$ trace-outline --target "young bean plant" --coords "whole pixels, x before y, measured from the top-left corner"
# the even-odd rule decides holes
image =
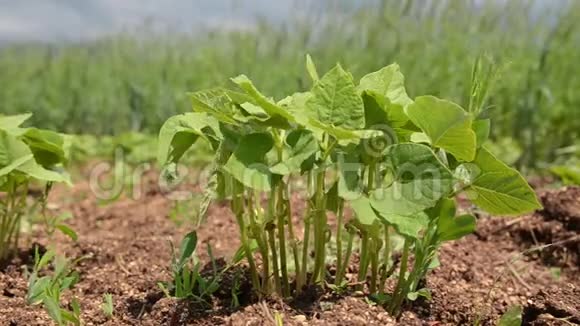
[[[67,160],[67,138],[63,135],[51,131],[34,128],[23,128],[19,126],[32,115],[26,114],[11,116],[0,116],[0,261],[7,259],[17,247],[20,233],[21,220],[26,211],[29,186],[34,182],[40,182],[46,185],[44,194],[39,200],[44,201],[53,183],[58,182],[70,183],[68,177],[62,170],[62,166]],[[70,229],[63,224],[59,229],[70,233]]]
[[[320,78],[312,59],[307,57],[307,70],[312,80],[312,89],[277,100],[263,95],[245,75],[232,78],[236,89],[218,88],[191,93],[194,112],[171,117],[160,130],[158,160],[165,168],[165,177],[174,176],[176,165],[187,149],[200,139],[209,143],[215,151],[212,172],[201,209],[203,214],[212,199],[228,199],[239,228],[242,252],[247,260],[255,293],[260,297],[275,293],[284,297],[296,295],[307,285],[331,283],[337,288],[353,282],[381,300],[392,314],[398,314],[404,301],[430,295],[422,286],[426,274],[438,264],[437,251],[444,242],[456,240],[474,231],[477,222],[473,216],[457,212],[455,198],[461,194],[483,210],[496,215],[512,215],[531,211],[540,207],[533,191],[519,173],[498,160],[482,145],[489,135],[490,120],[482,118],[482,107],[487,87],[474,86],[474,101],[467,110],[452,102],[431,96],[408,97],[398,65],[393,64],[362,77],[358,82],[338,64]],[[358,274],[356,279],[345,280],[354,248],[358,248]],[[293,186],[299,179],[307,186],[305,193],[296,195]],[[395,277],[395,292],[385,293],[387,279]],[[296,199],[305,201],[305,208],[297,208]],[[330,214],[337,218],[332,228],[328,221]],[[355,214],[348,220],[349,211]]]

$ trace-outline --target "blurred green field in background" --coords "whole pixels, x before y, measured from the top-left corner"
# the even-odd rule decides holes
[[[397,61],[407,79],[407,88],[412,97],[427,94],[452,99],[465,106],[469,95],[472,64],[479,54],[484,54],[493,59],[500,71],[490,96],[488,115],[493,118],[492,147],[521,168],[545,167],[547,163],[566,166],[577,164],[580,121],[580,1],[572,1],[569,6],[553,9],[551,13],[532,11],[533,1],[406,1],[388,0],[355,12],[296,18],[285,24],[261,23],[251,30],[216,30],[194,36],[185,34],[125,33],[88,43],[59,45],[12,45],[0,49],[0,112],[7,114],[33,112],[33,125],[75,134],[120,135],[132,130],[154,135],[169,116],[190,110],[186,92],[226,84],[229,78],[243,73],[249,76],[265,93],[278,99],[283,95],[308,88],[309,84],[304,67],[304,57],[307,52],[311,54],[322,72],[339,62],[354,72],[356,79],[361,73],[375,70]]]

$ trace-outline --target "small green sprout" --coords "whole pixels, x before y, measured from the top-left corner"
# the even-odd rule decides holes
[[[32,305],[41,304],[56,324],[61,325],[66,325],[70,324],[77,325],[81,325],[81,319],[80,304],[76,298],[71,298],[69,309],[62,303],[62,292],[72,289],[79,279],[78,273],[72,270],[71,266],[75,264],[78,260],[72,262],[62,256],[57,255],[53,250],[48,250],[41,258],[37,248],[35,254],[35,263],[32,271],[28,277],[28,290],[26,298],[28,303]],[[38,274],[52,261],[54,271],[50,275],[42,276]]]
[[[112,295],[110,293],[107,293],[103,294],[103,302],[101,306],[101,308],[105,316],[109,319],[113,318],[114,312],[114,308]]]

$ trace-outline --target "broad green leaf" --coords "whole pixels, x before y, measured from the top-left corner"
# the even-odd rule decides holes
[[[184,236],[181,242],[180,249],[178,264],[181,268],[185,263],[193,254],[196,248],[197,244],[197,235],[195,231],[192,231]]]
[[[8,174],[19,167],[20,166],[30,160],[34,160],[34,156],[31,154],[29,154],[15,159],[7,165],[0,168],[0,177]],[[0,153],[0,157],[4,154]],[[0,149],[1,153],[2,149]]]
[[[410,237],[415,238],[419,236],[421,232],[427,228],[429,219],[428,219],[427,215],[422,212],[406,215],[393,214],[387,213],[377,212],[380,219],[383,223],[387,223],[395,228],[399,234]]]
[[[279,101],[278,104],[279,105],[287,110],[295,119],[298,124],[313,132],[317,139],[322,139],[322,130],[312,127],[309,120],[316,120],[316,113],[309,107],[308,107],[307,103],[312,96],[311,92],[299,92],[285,98]]]
[[[241,75],[231,80],[235,83],[242,89],[251,97],[254,102],[253,104],[260,106],[272,119],[282,119],[282,121],[291,122],[295,122],[294,118],[289,112],[266,97],[258,91],[249,78],[244,75]]]
[[[387,115],[386,121],[381,121],[374,119],[374,123],[385,123],[388,121],[393,127],[399,127],[405,124],[408,119],[403,110],[406,106],[412,103],[406,92],[404,85],[404,77],[400,70],[399,64],[392,64],[375,72],[368,74],[361,78],[358,88],[361,93],[366,93],[375,100],[376,105],[384,110]],[[372,103],[368,98],[365,102],[365,109],[376,110]],[[379,113],[375,111],[375,114]]]
[[[158,150],[158,163],[163,166],[171,162],[176,163],[183,155],[195,142],[200,137],[208,141],[217,140],[221,139],[222,135],[217,121],[205,113],[187,113],[170,117],[163,125],[159,133]]]
[[[502,315],[498,323],[498,326],[518,326],[522,325],[522,317],[523,311],[522,307],[518,305],[513,305],[515,306],[510,306],[506,312]]]
[[[233,118],[234,111],[232,108],[231,98],[227,95],[226,91],[220,88],[216,88],[214,89],[206,90],[195,92],[189,94],[192,102],[193,110],[197,112],[205,112],[210,114],[220,121],[229,124],[235,124],[236,122]]]
[[[62,182],[71,185],[70,176],[66,174],[62,174],[51,170],[47,170],[33,160],[29,160],[15,169],[25,174],[40,181],[53,182]]]
[[[472,122],[472,127],[476,135],[476,138],[477,148],[479,148],[488,140],[490,132],[491,124],[491,123],[490,119],[484,119],[480,120],[476,120]]]
[[[49,130],[43,130],[35,128],[27,128],[21,137],[21,138],[29,147],[38,163],[45,167],[50,167],[60,163],[65,163],[68,159],[68,153],[66,152],[64,147],[65,143],[65,139],[63,135]]]
[[[312,132],[304,129],[298,129],[292,131],[286,136],[282,158],[282,161],[278,163],[271,168],[271,172],[276,174],[285,175],[301,171],[302,164],[319,150],[319,146],[317,141]]]
[[[473,164],[481,171],[467,189],[467,195],[472,202],[481,208],[492,214],[505,215],[512,215],[521,214],[533,211],[542,207],[538,201],[535,193],[523,177],[514,169],[509,167],[500,161],[484,148],[480,148]]]
[[[338,185],[338,195],[345,200],[351,200],[360,197],[362,193],[360,175],[360,169],[361,165],[356,155],[346,153],[340,156],[337,164],[339,176]]]
[[[0,129],[4,129],[9,128],[18,127],[32,116],[32,113],[24,113],[26,114],[12,115],[1,115],[0,113]]]
[[[30,113],[24,113],[26,114],[12,115],[7,116],[0,114],[0,130],[3,130],[15,136],[20,136],[25,130],[24,128],[20,128],[20,125],[30,118],[33,115]]]
[[[365,116],[365,129],[368,129],[374,127],[387,125],[389,122],[389,118],[388,113],[383,104],[379,103],[376,97],[377,95],[371,95],[364,91],[361,95],[363,100]],[[408,120],[406,116],[404,117]]]
[[[444,214],[439,217],[438,224],[437,232],[439,241],[443,242],[448,241],[456,240],[461,238],[474,232],[476,228],[476,220],[474,216],[470,215],[461,215],[456,217]]]
[[[266,155],[273,147],[274,142],[269,133],[253,133],[245,136],[241,139],[234,153],[230,157],[227,162],[222,168],[240,182],[249,188],[265,191],[271,190],[271,172],[266,161]]]
[[[434,181],[430,189],[437,199],[441,198],[441,195],[449,191],[451,187],[453,178],[450,170],[444,165],[433,151],[427,146],[419,144],[406,143],[389,146],[387,153],[387,162],[394,172],[396,181],[403,182],[424,180],[429,182]]]
[[[318,121],[325,125],[340,127],[347,129],[361,129],[365,127],[364,114],[364,107],[362,99],[357,92],[351,75],[345,71],[339,64],[322,77],[314,86],[311,92],[312,96],[308,100],[307,105],[314,113]]]
[[[370,203],[369,198],[362,196],[358,197],[360,198],[348,201],[355,214],[358,222],[364,225],[369,226],[373,224],[378,221],[377,216]]]
[[[405,111],[411,121],[421,129],[429,138],[432,146],[441,148],[454,155],[457,159],[465,161],[471,161],[474,159],[476,150],[476,133],[471,129],[472,124],[470,115],[461,107],[449,101],[439,99],[432,96],[422,96],[417,98],[414,103],[406,107]]]
[[[419,230],[427,225],[428,220],[422,212],[426,209],[435,206],[438,200],[446,195],[452,190],[453,176],[446,166],[442,164],[433,151],[425,145],[407,143],[390,146],[387,152],[387,163],[392,170],[394,181],[390,186],[377,189],[371,193],[370,200],[372,206],[386,222],[393,225],[406,235],[416,237]]]
[[[29,148],[24,142],[9,134],[5,130],[0,130],[0,172],[6,174],[14,170],[18,171],[41,181],[62,182],[70,183],[68,176],[63,175],[54,171],[48,170],[37,163],[34,159],[29,158],[34,155]]]

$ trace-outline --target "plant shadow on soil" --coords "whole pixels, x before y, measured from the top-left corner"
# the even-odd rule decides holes
[[[558,190],[538,190],[539,195],[545,207],[543,211],[513,219],[479,216],[477,233],[443,247],[439,256],[442,265],[428,276],[426,284],[434,296],[431,301],[419,300],[408,306],[398,321],[389,316],[382,307],[371,304],[364,296],[352,291],[339,295],[318,287],[305,289],[302,295],[289,301],[272,298],[259,301],[252,294],[246,270],[242,269],[242,280],[238,297],[240,306],[233,309],[231,289],[235,270],[229,271],[224,277],[223,285],[206,305],[195,301],[166,298],[156,282],[169,280],[170,251],[168,240],[176,242],[188,231],[186,226],[177,227],[168,217],[171,207],[170,201],[154,189],[145,192],[145,196],[139,200],[121,199],[104,207],[90,195],[74,201],[62,199],[71,197],[70,190],[57,188],[50,199],[56,213],[69,211],[76,217],[69,222],[80,236],[75,244],[62,235],[57,235],[58,250],[71,258],[89,256],[75,267],[82,277],[72,293],[80,299],[84,323],[112,325],[255,325],[274,324],[277,316],[282,318],[284,325],[403,325],[472,324],[480,315],[483,324],[493,325],[511,304],[523,305],[525,325],[557,325],[580,322],[580,281],[578,277],[580,244],[578,225],[580,218],[580,187],[570,187]],[[40,307],[29,307],[25,301],[27,285],[21,265],[32,266],[34,254],[34,247],[23,242],[18,257],[0,270],[0,325],[50,325],[50,319]],[[215,204],[210,207],[207,222],[198,231],[200,245],[211,243],[215,257],[229,257],[238,247],[238,229],[226,205]],[[115,311],[113,319],[107,319],[100,310],[103,293],[112,293]],[[42,246],[49,245],[49,239],[39,230],[28,236]],[[88,185],[80,183],[74,187],[73,194],[88,191]],[[529,250],[548,243],[560,243],[541,251]],[[201,261],[210,262],[207,254],[200,252]],[[354,264],[348,272],[353,278],[356,273]]]

